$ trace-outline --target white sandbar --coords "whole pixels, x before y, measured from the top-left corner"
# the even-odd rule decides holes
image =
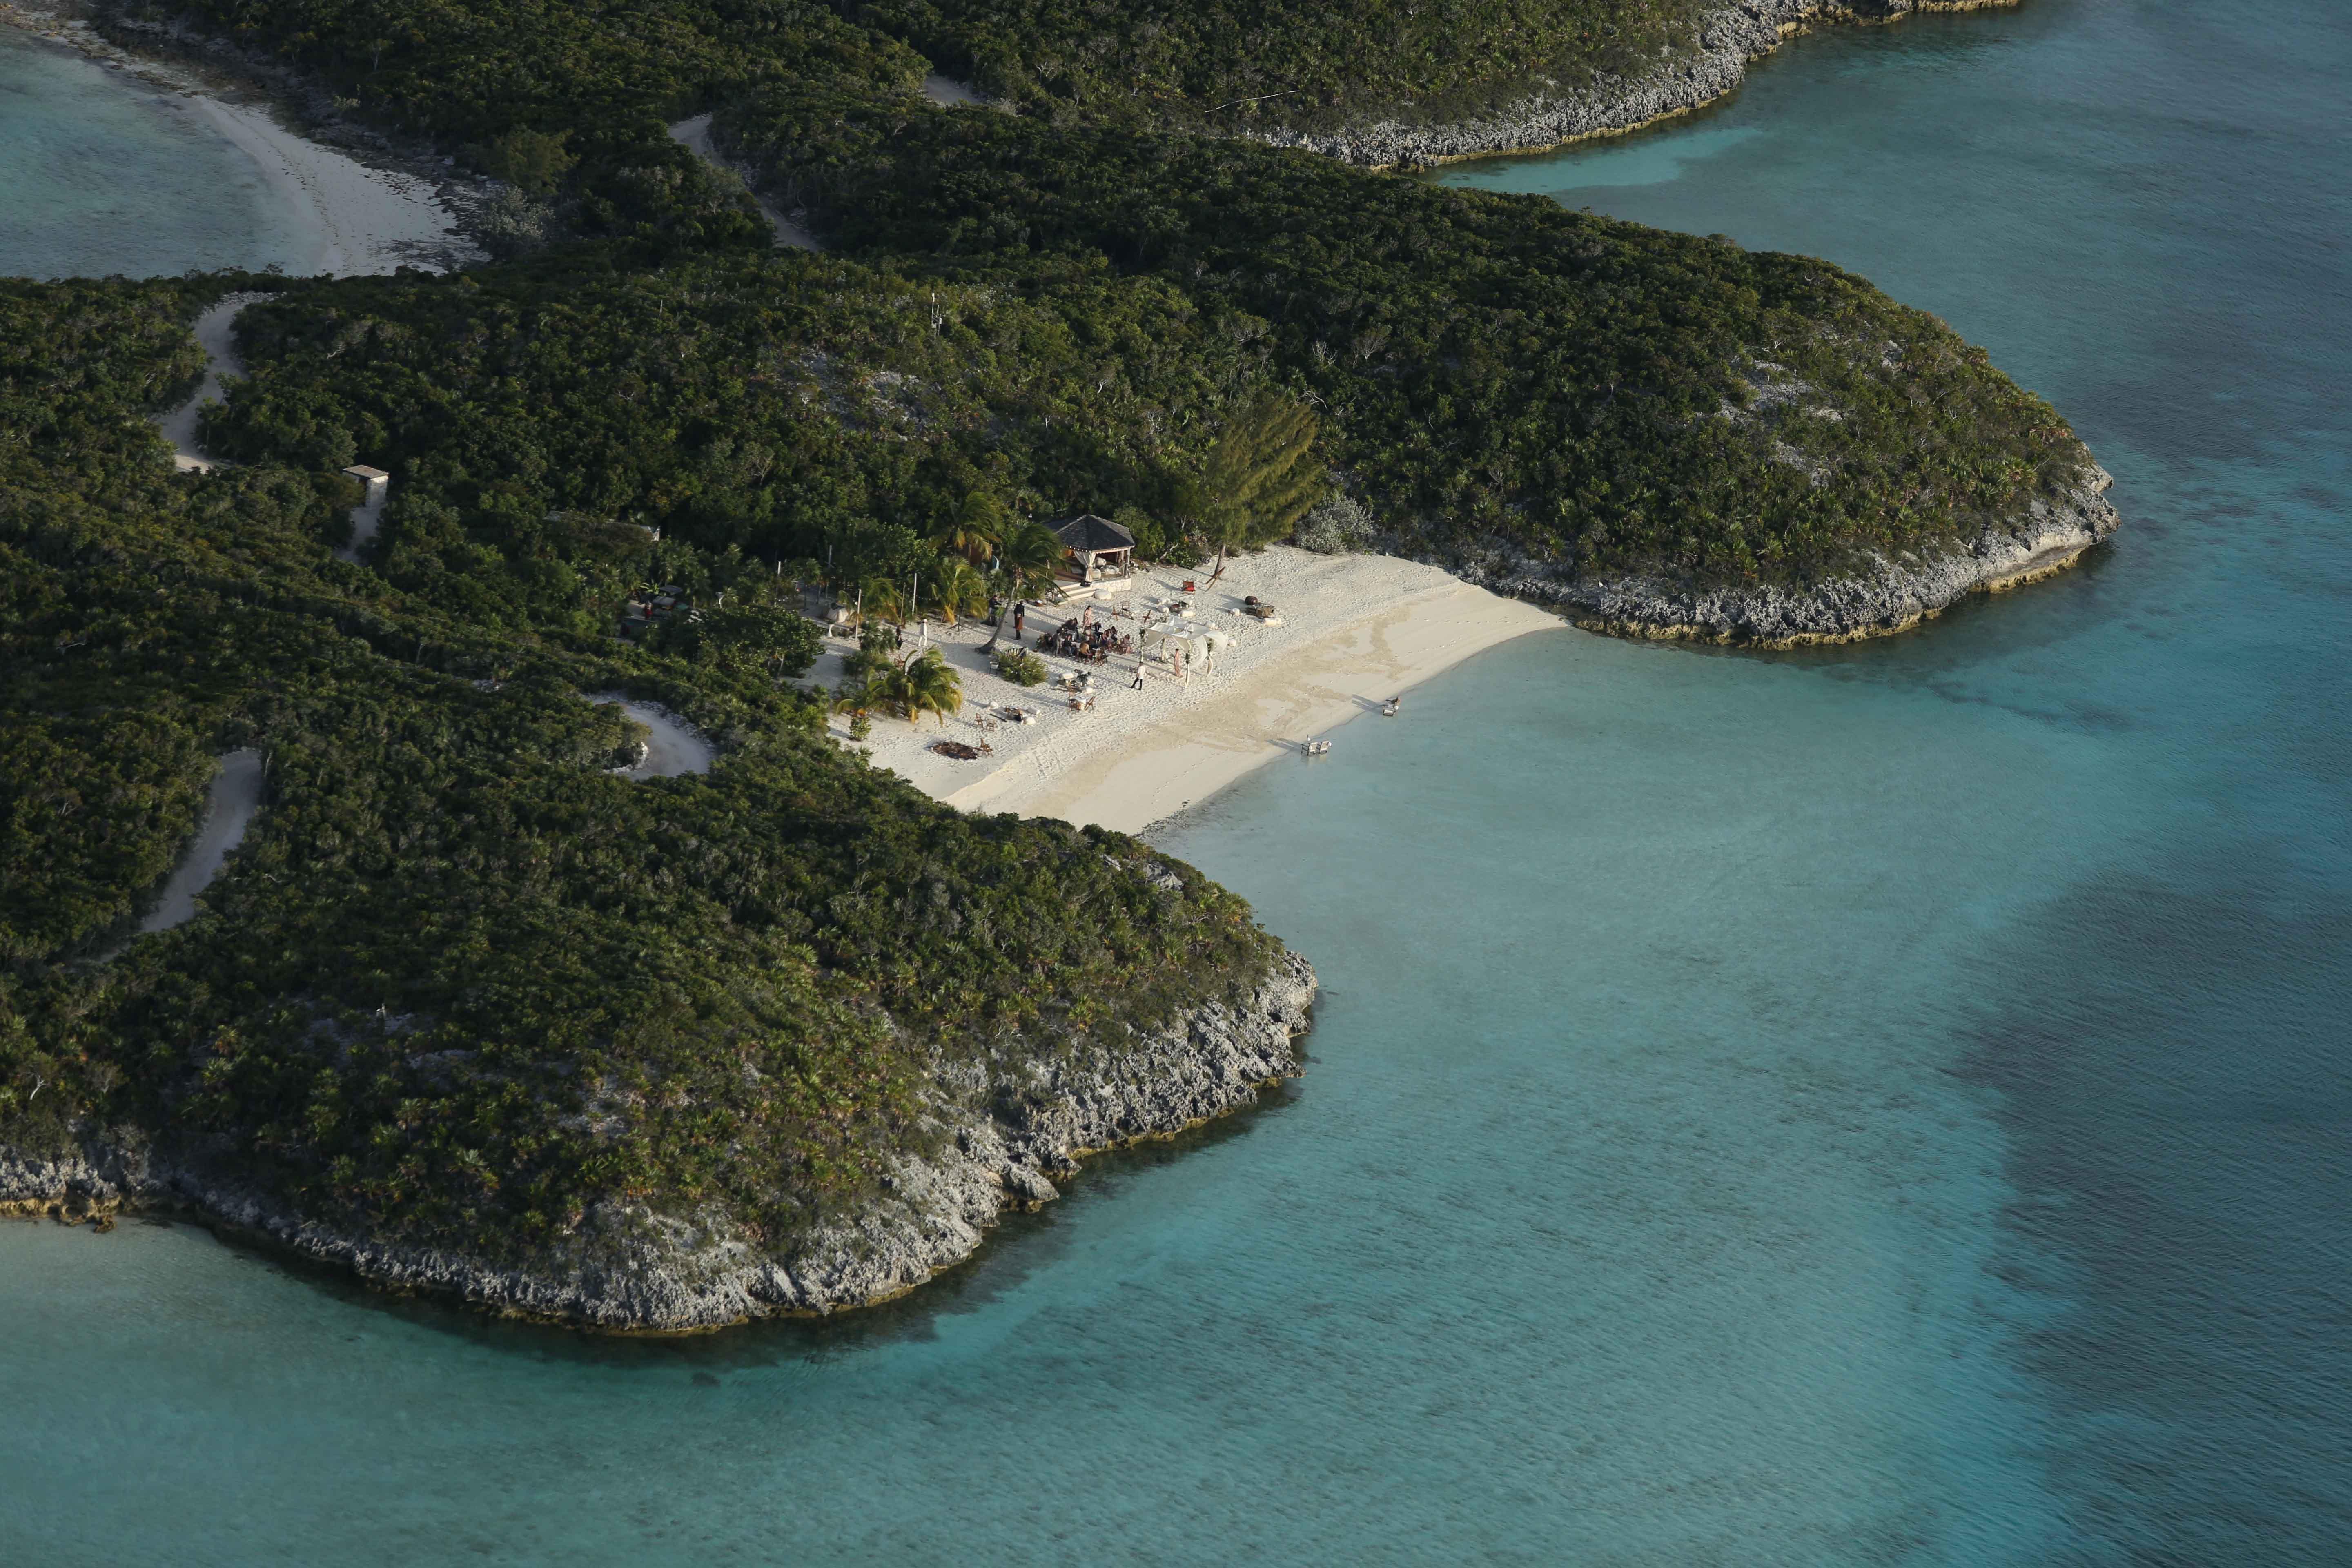
[[[456,223],[432,183],[420,177],[374,169],[284,129],[257,106],[234,105],[198,93],[194,101],[207,121],[252,159],[264,176],[303,213],[314,236],[315,252],[309,270],[333,276],[386,274],[405,264],[435,271],[464,246],[456,238]]]

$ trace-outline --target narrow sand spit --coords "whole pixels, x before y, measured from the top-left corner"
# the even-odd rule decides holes
[[[591,695],[590,701],[618,705],[629,718],[649,730],[646,755],[632,767],[614,770],[619,776],[639,780],[707,773],[715,759],[715,750],[708,741],[663,707],[607,691]]]
[[[221,757],[221,770],[211,783],[205,812],[195,836],[166,883],[158,902],[141,923],[142,933],[170,930],[190,920],[195,914],[197,896],[217,877],[229,853],[238,846],[257,806],[266,778],[259,752],[242,748]]]
[[[205,376],[197,390],[183,406],[155,417],[163,436],[173,445],[176,467],[182,470],[207,470],[215,462],[200,455],[196,447],[196,423],[204,403],[220,400],[223,376],[241,374],[242,367],[234,348],[233,325],[236,313],[247,304],[266,296],[250,293],[230,294],[198,316],[193,330],[208,360]]]
[[[316,251],[310,270],[334,276],[386,274],[404,265],[433,270],[478,258],[480,254],[457,237],[456,223],[431,182],[411,175],[377,170],[283,129],[257,106],[234,105],[198,93],[194,100],[205,120],[254,161],[265,178],[303,211],[315,234]]]
[[[670,136],[709,164],[740,182],[773,230],[777,245],[820,251],[824,247],[812,236],[772,206],[751,185],[740,171],[719,155],[711,140],[711,114],[706,113],[668,126]]]
[[[1279,545],[1234,562],[1220,583],[1207,584],[1207,570],[1145,569],[1131,591],[1094,604],[1097,618],[1128,632],[1146,606],[1189,599],[1195,614],[1176,623],[1193,635],[1216,634],[1223,644],[1179,682],[1162,660],[1147,661],[1142,690],[1132,689],[1138,660],[1122,657],[1094,667],[1095,707],[1076,711],[1057,684],[1023,689],[997,676],[981,651],[992,628],[970,623],[928,634],[962,679],[966,702],[961,716],[916,724],[877,716],[866,748],[873,761],[961,809],[1054,816],[1133,832],[1171,815],[1268,762],[1487,647],[1524,634],[1564,626],[1552,613],[1463,583],[1437,568],[1384,556],[1328,557]],[[1085,605],[1034,607],[1025,619],[1028,645]],[[829,687],[841,685],[844,647],[836,642],[810,675]],[[1236,613],[1248,595],[1272,602],[1282,621],[1270,626]],[[941,739],[992,748],[977,761],[959,761],[928,749]],[[984,724],[983,714],[1006,704],[1035,710],[1033,722]],[[1067,658],[1046,658],[1055,676],[1081,668]],[[1344,740],[1333,751],[1333,765],[1345,765]],[[845,720],[834,720],[833,733],[845,739]],[[1187,577],[1199,591],[1181,595]]]

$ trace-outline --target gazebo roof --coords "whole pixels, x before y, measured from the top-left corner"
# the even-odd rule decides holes
[[[1052,532],[1070,550],[1082,553],[1094,553],[1135,548],[1135,538],[1129,530],[1111,521],[1092,513],[1084,513],[1051,526]]]

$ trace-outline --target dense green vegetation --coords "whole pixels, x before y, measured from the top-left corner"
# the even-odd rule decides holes
[[[382,564],[394,582],[472,616],[577,614],[592,626],[635,578],[637,524],[706,546],[724,588],[755,570],[877,582],[870,602],[920,573],[926,605],[937,611],[943,555],[970,540],[983,562],[1009,541],[1016,517],[1136,505],[1177,523],[1193,469],[1234,397],[1262,371],[1262,354],[1171,286],[1114,277],[1101,264],[1030,269],[1017,291],[813,255],[722,252],[651,270],[619,267],[597,250],[438,279],[362,279],[298,287],[240,319],[251,376],[206,435],[218,451],[304,466],[370,461],[397,475]],[[486,547],[522,559],[490,592],[463,563]]]
[[[823,739],[825,707],[922,715],[952,701],[936,666],[900,664],[875,636],[841,694],[794,690],[817,646],[797,584],[829,583],[877,616],[971,614],[1050,574],[1059,549],[1033,521],[1083,508],[1115,515],[1151,554],[1299,538],[1446,558],[1506,550],[1574,572],[1803,584],[1848,571],[1860,552],[1936,548],[2072,480],[2087,456],[2058,417],[1937,322],[1829,265],[1360,171],[1202,132],[1473,109],[1546,75],[1570,87],[1686,42],[1686,0],[1471,0],[1447,6],[1077,5],[1064,0],[667,0],[548,8],[504,0],[194,0],[194,18],[327,85],[349,113],[505,181],[496,263],[459,276],[0,285],[0,1145],[36,1151],[124,1127],[341,1226],[487,1248],[562,1236],[604,1197],[715,1210],[774,1248],[868,1193],[943,1060],[994,1070],[1252,983],[1276,951],[1238,900],[1119,835],[950,813]],[[216,755],[237,745],[265,752],[268,803],[201,918],[169,934],[127,935],[194,822]],[[187,394],[201,366],[186,323],[231,286],[272,291],[239,320],[247,370],[203,435],[235,467],[179,475],[145,415]],[[637,784],[611,771],[629,736],[609,690],[663,702],[704,728],[723,753],[709,775]],[[670,140],[668,122],[708,110],[719,139],[835,247],[780,254],[740,186]],[[359,565],[336,560],[356,460],[394,475],[380,539]],[[919,90],[933,66],[971,77],[1018,111],[934,108]]]
[[[556,185],[557,232],[625,237],[621,248],[562,247],[521,268],[457,282],[390,281],[305,291],[256,328],[256,382],[222,432],[235,451],[309,466],[350,448],[425,484],[399,524],[390,568],[406,586],[462,536],[537,528],[547,510],[641,521],[854,583],[914,574],[976,495],[1013,517],[1090,506],[1138,527],[1148,554],[1218,534],[1206,458],[1234,411],[1271,395],[1303,398],[1320,422],[1319,448],[1390,547],[1441,556],[1502,548],[1584,574],[1655,571],[1715,583],[1803,583],[1849,570],[1858,552],[1935,549],[2072,479],[2086,456],[2060,419],[1939,324],[1828,265],[1563,212],[1546,200],[1449,191],[1242,142],[1144,131],[1105,83],[1193,72],[1168,93],[1196,103],[1297,58],[1372,89],[1440,97],[1519,71],[1538,36],[1593,71],[1673,49],[1691,14],[1678,0],[1493,0],[1419,10],[1372,4],[1244,12],[1199,1],[1111,10],[1040,0],[840,6],[659,5],[551,13],[496,1],[217,0],[217,22],[348,87],[360,112],[481,153],[476,161]],[[662,119],[708,108],[777,201],[805,212],[845,255],[824,261],[759,257],[714,212],[730,195],[674,158]],[[950,69],[990,57],[981,79],[1034,113],[937,110],[919,98],[925,52]],[[554,472],[546,451],[591,457]]]
[[[904,40],[993,98],[1050,116],[1166,123],[1229,134],[1268,125],[1318,130],[1381,115],[1436,121],[1482,113],[1544,88],[1575,90],[1603,76],[1633,77],[1695,46],[1698,22],[1717,6],[1697,0],[1279,0],[1242,5],[1230,0],[1154,0],[1109,6],[1074,0],[874,0],[850,13]]]
[[[1543,199],[1487,195],[1356,172],[1312,156],[1240,142],[1065,129],[1003,115],[937,112],[901,125],[874,117],[813,138],[784,100],[761,97],[742,106],[739,136],[853,250],[928,258],[942,277],[1011,282],[1047,264],[1105,266],[1167,283],[1245,342],[1263,376],[1305,390],[1323,413],[1330,453],[1402,544],[1420,551],[1498,540],[1588,573],[1658,568],[1715,581],[1805,581],[1849,568],[1857,548],[1902,549],[1946,542],[2072,479],[2087,455],[2053,410],[2005,378],[1941,323],[1828,264],[1568,212]]]
[[[1239,902],[1184,869],[1174,891],[1150,880],[1168,862],[1119,835],[951,813],[824,741],[818,710],[760,664],[690,658],[582,630],[523,569],[533,557],[453,550],[415,593],[326,550],[343,480],[270,463],[180,477],[141,411],[187,381],[184,325],[209,286],[11,284],[0,289],[0,340],[20,346],[0,394],[53,413],[13,425],[0,471],[0,561],[5,566],[0,863],[0,1144],[40,1150],[80,1128],[130,1124],[215,1169],[264,1183],[304,1213],[386,1234],[492,1247],[562,1235],[596,1198],[625,1194],[721,1208],[781,1248],[814,1215],[852,1202],[914,1132],[914,1097],[940,1059],[1044,1051],[1255,979],[1273,950]],[[214,754],[242,744],[268,756],[268,804],[203,917],[101,962],[192,821]],[[725,753],[709,775],[636,784],[607,771],[625,736],[619,713],[582,695],[615,689],[663,701],[703,726]],[[665,541],[664,571],[725,577],[728,555]],[[79,335],[111,345],[104,356],[24,353]]]

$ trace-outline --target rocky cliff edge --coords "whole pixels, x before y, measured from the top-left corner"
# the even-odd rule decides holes
[[[493,1262],[457,1252],[385,1242],[297,1218],[269,1197],[174,1163],[130,1131],[95,1139],[69,1156],[32,1160],[0,1147],[0,1212],[100,1220],[127,1206],[187,1210],[215,1226],[351,1269],[378,1288],[452,1297],[496,1312],[616,1331],[691,1332],[776,1315],[819,1315],[898,1297],[972,1254],[1003,1210],[1048,1202],[1085,1153],[1178,1131],[1254,1103],[1263,1089],[1298,1073],[1316,980],[1305,959],[1290,953],[1240,1003],[1202,1005],[1119,1047],[1079,1050],[1064,1059],[940,1078],[930,1102],[937,1154],[902,1159],[865,1212],[772,1253],[751,1244],[730,1215],[675,1215],[611,1200],[596,1206],[568,1242],[519,1262]]]
[[[1928,555],[1867,556],[1849,573],[1804,586],[1694,587],[1661,575],[1576,576],[1565,563],[1538,560],[1498,549],[1444,563],[1458,574],[1492,591],[1559,606],[1585,629],[1633,637],[1778,647],[1849,642],[1907,630],[1971,594],[1998,592],[2043,579],[2073,565],[2120,526],[2118,514],[2104,495],[2113,479],[2093,464],[2074,487],[2034,500],[2023,516],[1992,522],[1964,546]]]
[[[1620,132],[1698,108],[1735,89],[1749,62],[1816,21],[1884,23],[1918,13],[1965,11],[2015,5],[2019,0],[1853,0],[1848,4],[1811,0],[1737,0],[1711,15],[1702,26],[1699,49],[1637,79],[1606,79],[1580,89],[1562,85],[1543,89],[1493,114],[1448,124],[1426,125],[1387,119],[1328,132],[1270,131],[1252,133],[1255,139],[1277,146],[1297,147],[1374,168],[1426,166],[1482,156],[1544,151],[1582,138]]]

